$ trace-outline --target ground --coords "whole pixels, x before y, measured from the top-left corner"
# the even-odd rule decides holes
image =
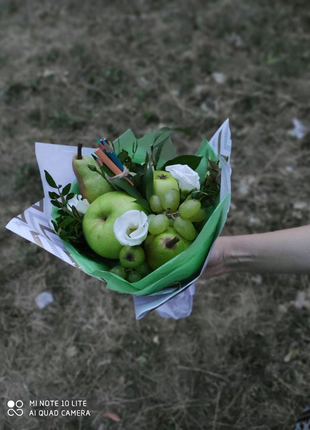
[[[5,223],[43,197],[34,148],[34,141],[71,145],[81,142],[95,147],[96,138],[106,135],[112,140],[130,127],[138,137],[164,125],[189,129],[191,135],[175,134],[173,138],[179,154],[194,153],[203,137],[210,138],[225,119],[230,119],[233,142],[232,163],[232,205],[223,234],[231,235],[269,231],[308,224],[310,217],[310,137],[297,138],[289,134],[294,117],[306,124],[310,111],[310,44],[310,12],[307,0],[248,2],[244,0],[190,1],[73,1],[3,0],[0,12],[0,53],[1,247],[0,351],[1,429],[83,430],[144,429],[179,430],[213,429],[281,430],[292,428],[301,410],[310,400],[310,379],[309,310],[293,304],[299,291],[309,291],[308,276],[278,276],[237,274],[198,283],[192,315],[180,321],[161,318],[154,312],[139,322],[135,320],[132,297],[107,290],[104,284],[67,265],[43,250],[4,229]],[[33,399],[87,399],[92,417],[19,418],[6,416],[8,399],[27,401]],[[50,291],[56,300],[43,310],[37,308],[34,299],[42,291]]]

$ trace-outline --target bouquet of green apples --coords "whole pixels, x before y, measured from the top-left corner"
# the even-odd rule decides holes
[[[142,296],[153,297],[158,307],[158,297],[165,296],[161,304],[183,290],[199,277],[212,245],[224,225],[230,201],[230,134],[227,120],[209,143],[204,139],[195,155],[176,156],[171,139],[171,129],[165,128],[136,139],[130,129],[112,143],[102,138],[97,149],[56,145],[35,144],[45,194],[44,211],[48,225],[44,227],[44,235],[48,231],[53,253],[71,264],[75,265],[90,275],[107,282],[107,287],[118,292]],[[8,227],[17,232],[12,220]],[[142,297],[136,307],[145,304]],[[41,246],[49,250],[41,238]]]

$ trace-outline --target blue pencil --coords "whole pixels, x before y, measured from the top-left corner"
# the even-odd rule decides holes
[[[124,167],[114,151],[111,149],[112,150],[108,149],[111,148],[108,144],[104,139],[101,139],[101,143],[99,145],[101,148],[116,166],[122,171],[124,170]]]

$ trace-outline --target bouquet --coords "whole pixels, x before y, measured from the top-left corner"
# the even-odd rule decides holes
[[[152,309],[157,308],[167,302],[163,316],[181,317],[190,312],[193,289],[188,289],[202,273],[211,249],[225,222],[230,202],[230,166],[229,162],[231,145],[228,119],[209,142],[204,139],[195,155],[176,156],[171,139],[171,130],[166,127],[137,139],[130,129],[113,142],[104,139],[98,140],[98,148],[84,148],[80,143],[76,147],[36,143],[36,153],[43,185],[45,198],[11,221],[6,227],[43,247],[68,263],[105,282],[108,288],[118,292],[134,295],[137,318],[141,318]],[[184,302],[188,307],[184,313]]]

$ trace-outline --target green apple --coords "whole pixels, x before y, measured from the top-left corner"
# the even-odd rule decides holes
[[[145,254],[143,248],[140,246],[131,246],[125,245],[121,250],[119,255],[119,259],[122,266],[133,269],[138,267],[144,262],[145,258]]]
[[[124,280],[126,277],[126,272],[124,267],[119,265],[117,265],[113,267],[110,271],[110,272],[115,274],[123,278]]]
[[[159,171],[159,170],[153,172],[153,178],[154,178],[153,182],[154,194],[158,196],[162,200],[166,193],[168,191],[172,189],[179,190],[178,182],[176,180],[169,172],[163,171]]]
[[[97,198],[90,206],[87,210],[83,220],[83,230],[86,241],[92,250],[103,257],[111,259],[118,259],[120,251],[123,246],[118,241],[115,236],[113,228],[115,220],[129,210],[136,210],[146,212],[142,207],[134,202],[136,199],[123,192],[116,191],[114,192],[107,193]]]
[[[155,270],[188,248],[192,242],[187,240],[176,232],[175,228],[169,227],[164,233],[157,235],[149,235],[144,243],[144,248],[147,262],[149,266],[152,270]]]
[[[142,279],[142,275],[136,270],[133,270],[129,272],[127,276],[127,280],[131,283],[137,282],[141,280]]]
[[[147,276],[150,272],[151,271],[146,261],[145,261],[135,270],[143,277]]]

